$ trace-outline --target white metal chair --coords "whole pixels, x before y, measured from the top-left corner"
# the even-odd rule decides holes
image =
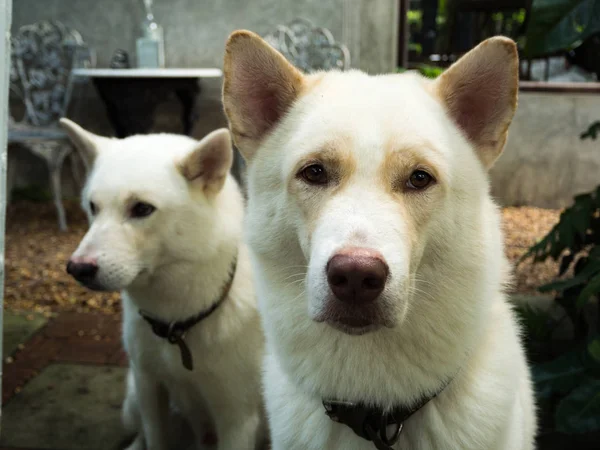
[[[58,216],[59,229],[63,231],[67,229],[66,218],[61,196],[61,170],[65,157],[76,155],[65,132],[57,126],[58,120],[66,115],[71,96],[73,68],[90,66],[93,58],[78,31],[69,29],[59,22],[42,21],[34,24],[21,27],[11,40],[11,66],[10,91],[12,98],[17,97],[23,107],[23,116],[17,121],[10,117],[9,122],[8,143],[17,143],[30,150],[45,161],[49,171],[51,189]],[[7,199],[13,186],[9,182],[7,188]],[[81,181],[81,177],[75,171],[74,175]],[[71,164],[75,169],[78,164]]]
[[[328,29],[315,26],[310,20],[298,18],[285,25],[278,25],[274,31],[263,37],[266,41],[280,52],[294,65],[306,73],[322,70],[347,70],[350,66],[350,54],[348,48],[344,45],[336,42],[332,34]]]

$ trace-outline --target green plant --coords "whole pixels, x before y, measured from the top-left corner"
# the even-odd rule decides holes
[[[587,130],[580,135],[580,138],[583,139],[590,138],[595,140],[600,132],[600,121],[595,121],[597,122],[592,123]]]
[[[415,70],[416,70],[422,75],[428,78],[435,78],[441,74],[445,69],[440,67],[422,64],[418,66]],[[396,72],[401,73],[406,71],[407,69],[400,67],[396,69]]]
[[[533,0],[532,9],[526,35],[525,56],[531,58],[543,56],[554,52],[572,49],[589,37],[596,33],[600,32],[600,1],[596,0]]]
[[[445,69],[439,67],[426,65],[421,65],[418,69],[419,72],[424,76],[428,78],[437,78],[444,70]]]
[[[600,317],[592,321],[585,309],[592,299],[600,297],[600,186],[593,192],[575,197],[573,205],[562,212],[559,221],[545,237],[528,250],[523,259],[533,257],[534,263],[550,258],[560,263],[557,280],[539,287],[540,292],[555,292],[555,301],[565,314],[561,320],[552,320],[545,313],[522,307],[520,313],[527,331],[530,355],[534,362],[533,373],[539,408],[543,411],[542,426],[544,431],[571,434],[600,432]],[[571,321],[573,332],[573,339],[563,340],[559,343],[552,341],[553,330],[563,320]],[[596,124],[596,131],[584,133],[581,138],[595,138],[597,129],[600,125]],[[551,350],[540,353],[540,343]]]
[[[419,29],[422,25],[422,12],[418,10],[410,10],[408,11],[407,12],[407,20],[409,24],[417,26]]]

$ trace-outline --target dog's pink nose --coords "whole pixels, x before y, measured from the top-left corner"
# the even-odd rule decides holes
[[[326,269],[329,286],[336,297],[343,302],[355,304],[360,304],[374,301],[384,289],[389,271],[388,267],[381,254],[373,250],[364,248],[347,248],[336,254],[329,261]]]
[[[98,271],[98,267],[96,258],[77,257],[73,257],[68,261],[66,269],[67,273],[71,275],[78,281],[84,284],[92,282]]]

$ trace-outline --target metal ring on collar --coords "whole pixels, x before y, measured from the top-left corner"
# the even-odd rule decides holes
[[[178,342],[183,336],[184,332],[181,330],[176,330],[175,328],[176,322],[171,322],[169,325],[167,336],[168,341],[172,344],[174,344]]]

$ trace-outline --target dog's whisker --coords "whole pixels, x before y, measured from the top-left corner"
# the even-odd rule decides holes
[[[416,283],[420,283],[427,284],[433,286],[436,284],[428,280],[421,278],[417,276],[414,276],[413,278]]]
[[[303,273],[297,273],[290,275],[282,279],[281,281],[285,281],[291,278],[298,277],[305,277],[305,274]]]
[[[409,289],[410,292],[414,294],[421,294],[429,299],[433,301],[435,301],[435,297],[430,293],[421,289],[411,286]]]
[[[307,265],[295,265],[291,266],[283,266],[277,269],[280,272],[287,272],[288,270],[297,269],[303,269],[305,270],[309,268],[309,266]]]
[[[305,295],[305,290],[302,290],[299,295],[298,295],[291,301],[293,302],[297,300],[302,296]]]
[[[300,283],[305,281],[304,277],[296,279],[288,280],[285,284],[286,287],[290,285],[292,285],[296,283]]]
[[[296,280],[291,282],[284,286],[284,289],[286,289],[293,286],[301,284],[301,283],[305,281],[303,279],[299,280]]]

